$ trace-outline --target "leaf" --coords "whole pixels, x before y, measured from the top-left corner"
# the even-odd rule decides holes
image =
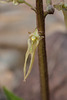
[[[24,3],[26,1],[24,0],[17,0],[19,4],[20,3]]]
[[[22,0],[13,0],[13,4],[16,5],[18,5],[20,3],[24,3],[26,1]]]
[[[53,8],[56,8],[58,11],[62,10],[62,4],[57,4],[53,6],[55,7]]]
[[[55,8],[60,11],[61,10],[62,10],[64,17],[64,19],[66,27],[67,29],[67,4],[60,3],[62,4],[58,4],[54,5]]]
[[[9,91],[4,87],[3,88],[4,92],[7,98],[7,100],[24,100],[20,98],[19,97],[14,95],[13,93]]]
[[[0,0],[0,3],[6,3],[13,2],[14,5],[19,5],[17,4],[23,3],[26,1],[24,0]]]

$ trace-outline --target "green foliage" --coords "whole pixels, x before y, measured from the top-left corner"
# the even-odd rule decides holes
[[[0,3],[4,3],[13,2],[14,5],[18,5],[20,3],[25,3],[25,0],[0,0]]]
[[[13,2],[16,6],[17,5],[20,3],[24,3],[26,1],[22,0],[13,0]]]
[[[24,0],[17,0],[19,4],[20,3],[24,3],[26,1]]]
[[[61,10],[62,10],[64,17],[64,19],[66,27],[67,29],[67,4],[59,3],[61,4],[54,5],[55,8],[60,11]]]
[[[20,98],[19,97],[14,95],[13,93],[9,91],[4,87],[3,89],[5,94],[7,98],[7,100],[24,100]]]

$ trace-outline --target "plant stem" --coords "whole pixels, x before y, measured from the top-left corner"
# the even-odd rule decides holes
[[[36,9],[30,4],[27,2],[25,1],[23,2],[33,10],[36,12]]]
[[[45,22],[44,17],[43,5],[43,1],[41,0],[36,0],[36,4],[37,16],[37,26],[39,33],[40,36],[44,36],[44,37],[40,42],[38,48],[38,53],[39,63],[40,77],[41,91],[42,96],[42,100],[49,100],[49,90],[48,81],[48,77],[47,64],[46,50],[45,36],[45,25],[44,20]]]

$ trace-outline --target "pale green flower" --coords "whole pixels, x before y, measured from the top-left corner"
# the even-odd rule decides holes
[[[29,35],[28,43],[28,47],[25,57],[24,70],[24,80],[26,80],[30,73],[32,68],[32,66],[34,59],[35,51],[40,41],[43,37],[39,36],[38,31],[36,28],[35,31]],[[30,54],[31,56],[31,58],[28,71],[26,75],[26,71],[27,67],[26,69],[27,65],[27,60],[29,56]]]

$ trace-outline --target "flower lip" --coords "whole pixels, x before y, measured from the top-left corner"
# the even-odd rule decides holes
[[[35,41],[36,39],[35,35],[34,37],[33,35],[31,38],[32,41]]]

